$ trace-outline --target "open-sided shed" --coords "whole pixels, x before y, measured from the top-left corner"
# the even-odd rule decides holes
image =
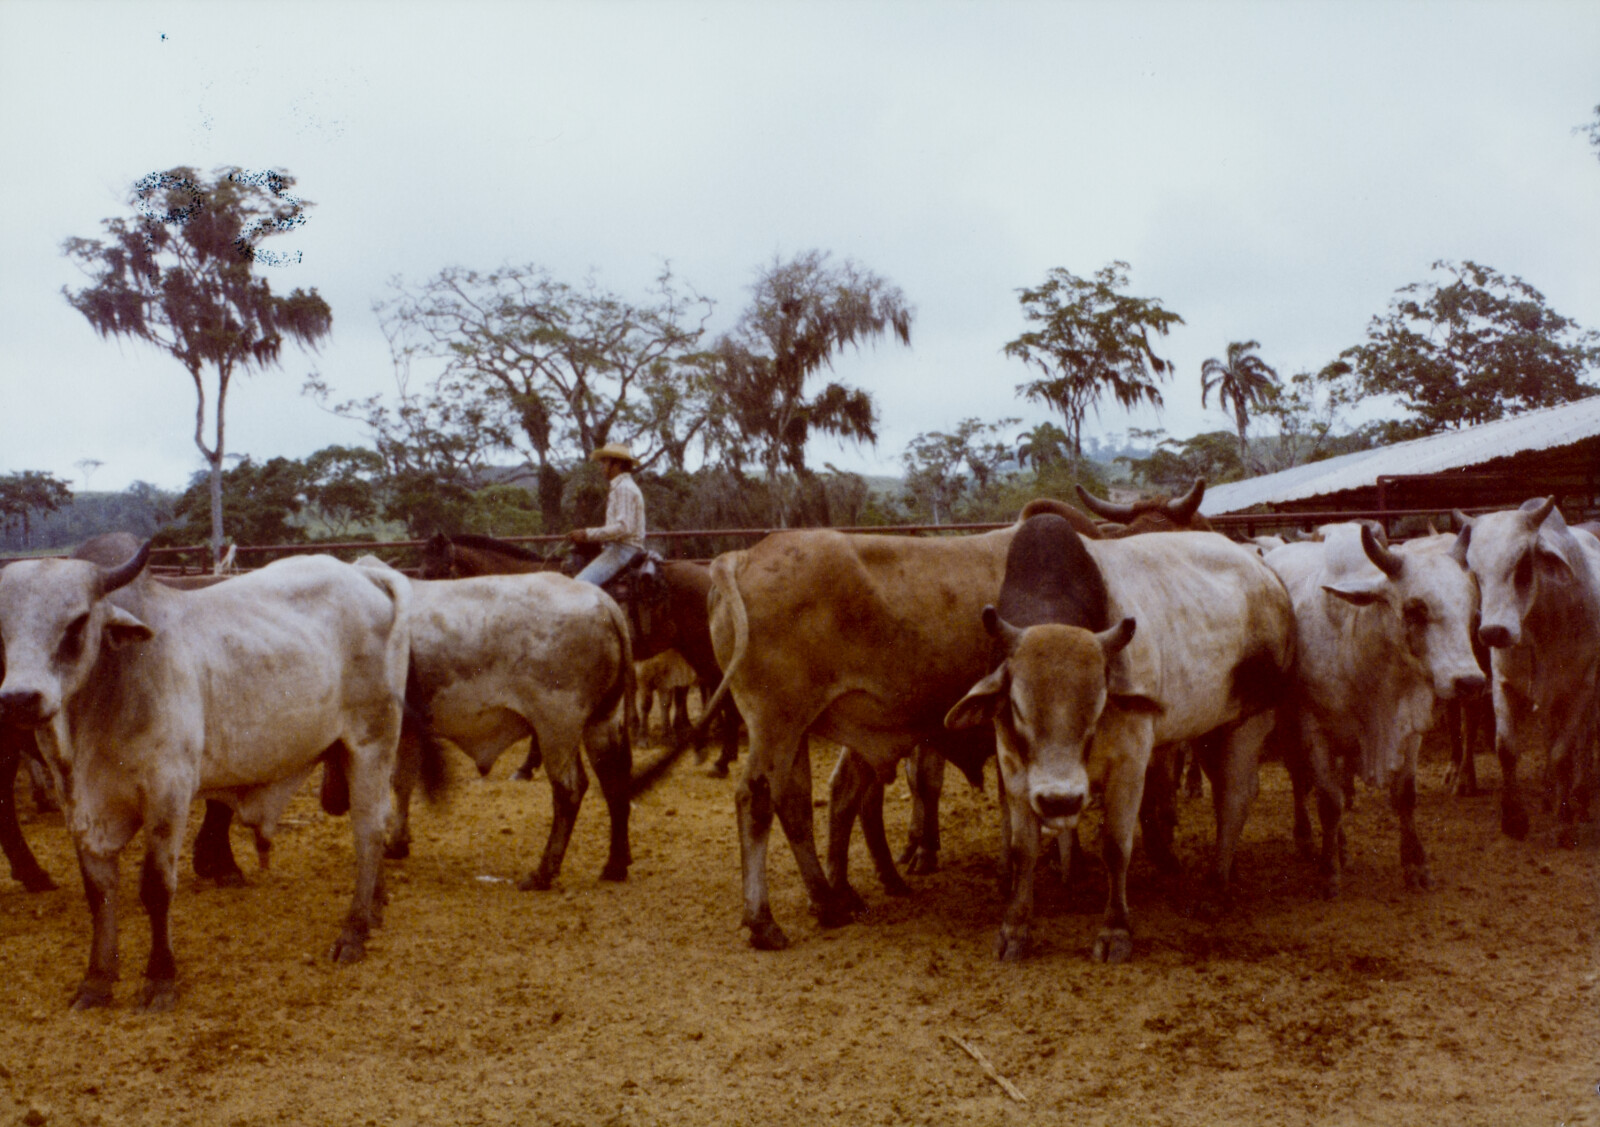
[[[1600,508],[1600,396],[1481,425],[1302,465],[1280,472],[1214,487],[1207,492],[1201,510],[1206,516],[1288,514],[1362,513],[1386,521],[1409,514],[1513,508],[1529,498],[1555,495],[1568,521],[1587,519]],[[1220,524],[1243,523],[1238,517]]]

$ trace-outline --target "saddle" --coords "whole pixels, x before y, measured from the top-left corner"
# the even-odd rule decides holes
[[[622,608],[628,620],[636,649],[640,640],[649,636],[652,632],[654,615],[666,604],[669,593],[660,573],[660,565],[664,559],[656,552],[647,550],[638,554],[619,572],[604,584],[603,588]]]

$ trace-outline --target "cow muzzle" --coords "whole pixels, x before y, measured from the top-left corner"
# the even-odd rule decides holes
[[[1043,822],[1056,828],[1080,814],[1084,805],[1085,798],[1082,793],[1074,791],[1050,790],[1035,790],[1032,796],[1032,805],[1036,814]]]
[[[0,693],[0,721],[20,728],[31,729],[41,727],[53,718],[55,711],[47,702],[44,693],[34,690],[15,690]]]
[[[1478,636],[1483,645],[1492,648],[1507,648],[1517,643],[1519,639],[1510,628],[1502,625],[1483,625],[1478,632]]]

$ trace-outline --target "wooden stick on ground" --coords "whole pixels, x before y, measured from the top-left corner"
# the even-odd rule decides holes
[[[980,1050],[960,1037],[947,1032],[946,1037],[978,1063],[986,1075],[1000,1087],[1010,1098],[1020,1103],[1027,1103],[1027,1098],[1013,1083],[999,1072]]]

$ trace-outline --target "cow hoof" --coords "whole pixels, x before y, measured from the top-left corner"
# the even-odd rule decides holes
[[[1318,890],[1321,897],[1327,900],[1338,900],[1341,894],[1341,878],[1337,875],[1323,877],[1318,884]]]
[[[510,776],[513,781],[529,782],[532,778],[532,771],[521,768],[519,768]]]
[[[1092,951],[1093,962],[1113,964],[1127,962],[1131,957],[1132,951],[1131,934],[1127,929],[1107,928],[1102,930],[1096,938]]]
[[[112,1004],[113,998],[111,987],[109,983],[85,981],[81,983],[70,1007],[75,1012],[108,1007]]]
[[[916,875],[928,875],[938,871],[938,858],[937,851],[931,850],[919,846],[910,850],[902,857],[901,862],[909,873]]]
[[[393,860],[403,860],[408,858],[410,853],[410,840],[396,840],[385,843],[383,854],[386,859]]]
[[[140,1007],[141,1011],[148,1013],[164,1013],[172,1010],[176,1000],[175,980],[167,979],[165,980],[147,980],[143,989]]]
[[[727,778],[729,774],[729,765],[719,761],[713,764],[708,773],[711,777],[718,778]]]
[[[55,890],[57,886],[51,877],[41,869],[33,872],[14,875],[27,893],[37,893]]]
[[[1420,866],[1407,866],[1404,871],[1405,884],[1408,889],[1418,891],[1431,891],[1437,887],[1437,882],[1426,865]]]
[[[519,882],[517,887],[523,891],[548,891],[552,886],[554,877],[535,870]]]
[[[1026,957],[1030,943],[1028,928],[1009,928],[1003,926],[997,937],[996,954],[999,961],[1010,963],[1019,962]]]
[[[361,961],[365,956],[365,937],[344,933],[332,946],[329,953],[330,959],[336,963],[346,965]]]
[[[608,861],[600,875],[601,880],[613,882],[626,882],[628,873],[628,862],[612,862]]]
[[[893,897],[907,897],[911,895],[913,890],[907,882],[897,874],[890,878],[880,877],[880,882],[886,895]]]
[[[786,949],[789,945],[789,940],[779,925],[770,920],[762,923],[750,925],[750,944],[754,949],[773,951]]]
[[[854,896],[854,903],[844,900],[833,900],[816,908],[819,925],[827,930],[853,923],[860,911],[864,911],[865,905],[859,896]],[[854,906],[860,904],[860,909]]]
[[[1529,819],[1525,810],[1519,807],[1503,810],[1501,816],[1501,830],[1507,836],[1518,841],[1526,840],[1529,830]]]

